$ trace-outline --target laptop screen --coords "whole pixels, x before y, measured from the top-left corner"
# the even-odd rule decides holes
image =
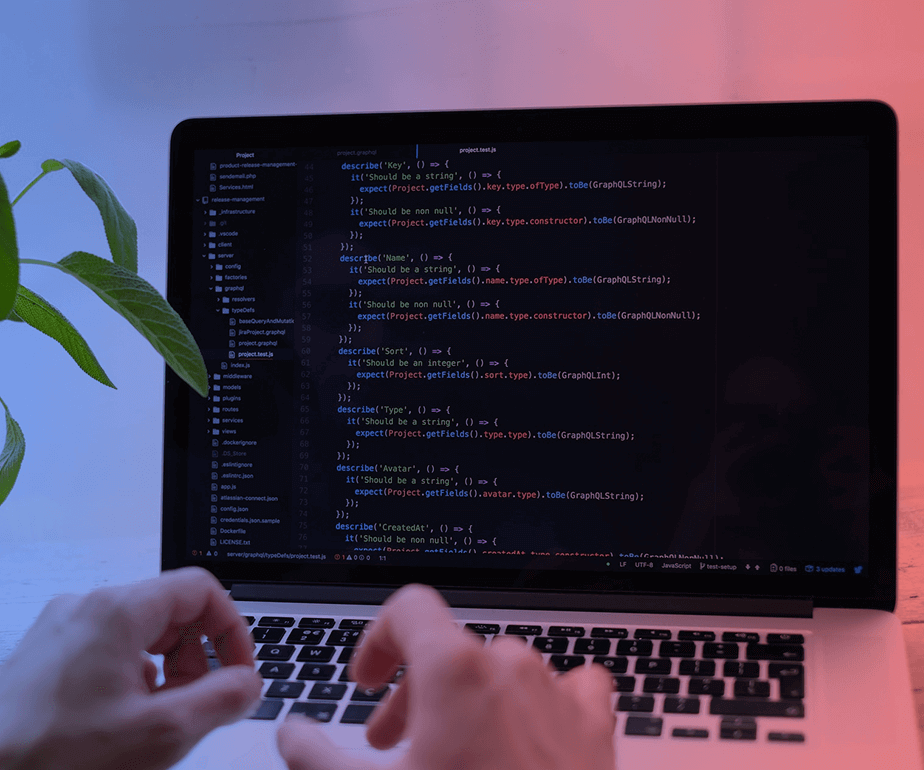
[[[412,579],[439,585],[853,597],[873,592],[895,562],[895,118],[881,103],[853,103],[346,115],[191,120],[175,129],[172,147],[168,300],[182,313],[204,353],[211,393],[204,401],[167,372],[164,565],[202,564],[227,581],[396,584]]]

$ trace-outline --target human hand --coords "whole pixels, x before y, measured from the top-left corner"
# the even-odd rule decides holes
[[[401,663],[409,665],[397,689],[374,711],[367,728],[367,739],[374,748],[387,749],[408,737],[410,750],[394,766],[403,770],[495,770],[613,770],[615,763],[613,743],[614,719],[611,709],[612,676],[601,666],[585,665],[558,677],[548,670],[538,652],[514,638],[498,638],[487,648],[477,637],[458,628],[442,598],[433,588],[410,584],[391,596],[366,634],[351,663],[351,676],[362,687],[378,688],[390,680]],[[304,717],[289,716],[277,732],[278,749],[291,770],[327,770],[368,767],[337,750],[319,727]]]
[[[50,602],[0,671],[0,768],[39,770],[160,770],[176,763],[209,731],[243,716],[259,696],[262,682],[253,667],[253,642],[240,616],[219,582],[206,570],[186,567],[134,585],[99,589],[85,596],[62,595]],[[199,637],[208,635],[224,667],[210,673]],[[144,652],[164,655],[164,685],[156,686],[157,667]]]

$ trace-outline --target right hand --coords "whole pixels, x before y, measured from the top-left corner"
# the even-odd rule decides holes
[[[374,748],[388,749],[407,737],[410,749],[394,766],[411,770],[497,770],[614,770],[614,718],[610,702],[612,676],[600,665],[584,665],[557,677],[545,666],[539,653],[516,639],[497,637],[490,646],[458,627],[442,597],[432,588],[409,584],[392,595],[368,630],[351,664],[351,676],[363,688],[383,686],[405,662],[408,668],[397,689],[374,712],[367,727],[367,739]],[[332,744],[320,728],[305,717],[291,716],[279,729],[277,739],[280,752],[290,770],[325,770],[372,767],[349,757]]]

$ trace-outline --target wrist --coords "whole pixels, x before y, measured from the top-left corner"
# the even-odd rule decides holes
[[[15,725],[8,722],[4,724],[0,722],[0,770],[44,770],[44,765],[40,757],[42,753],[39,740],[32,734],[20,729]]]

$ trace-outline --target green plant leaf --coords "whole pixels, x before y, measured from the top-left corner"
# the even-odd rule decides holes
[[[20,284],[13,312],[21,320],[55,340],[63,347],[86,374],[107,386],[115,388],[84,339],[64,315],[44,299],[24,286]]]
[[[9,158],[16,154],[21,147],[21,141],[16,140],[5,143],[0,148],[0,158]]]
[[[39,264],[55,267],[75,277],[91,289],[138,330],[164,358],[167,364],[198,393],[205,398],[208,390],[207,374],[203,358],[192,335],[180,317],[154,287],[139,276],[103,258],[84,252],[75,252],[56,263],[25,259],[22,263]]]
[[[62,166],[68,169],[83,190],[98,208],[102,217],[107,239],[114,263],[133,273],[137,273],[137,231],[135,222],[122,206],[109,186],[101,177],[82,164],[71,160],[56,161],[51,158],[42,164],[43,171],[48,172],[56,170]],[[61,164],[57,168],[54,164]]]
[[[19,261],[15,230],[11,207],[6,186],[1,176],[0,179],[0,320],[6,319],[14,306],[17,288],[19,284]]]
[[[13,419],[5,403],[0,399],[5,411],[6,423],[6,436],[4,445],[0,453],[0,505],[6,499],[15,483],[21,466],[25,451],[25,440],[21,429],[17,422]]]

